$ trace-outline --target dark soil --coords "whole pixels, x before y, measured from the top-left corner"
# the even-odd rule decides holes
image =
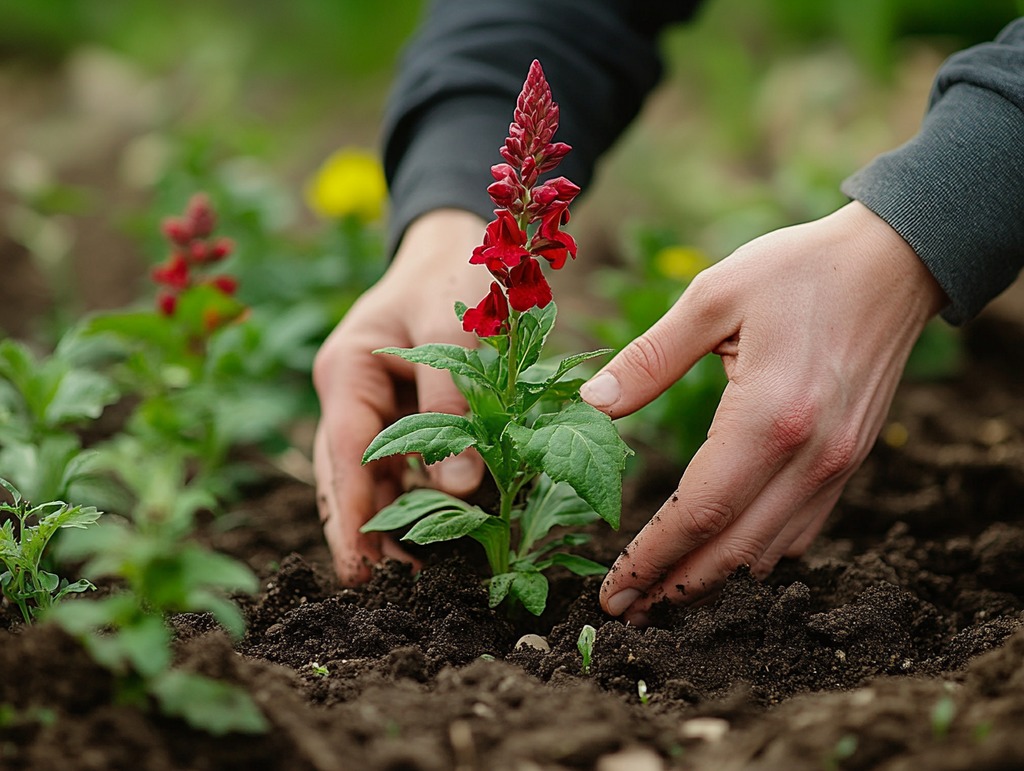
[[[545,617],[506,619],[490,610],[474,565],[458,557],[436,556],[418,578],[397,562],[383,565],[365,588],[341,589],[333,581],[319,530],[312,489],[274,479],[230,515],[235,528],[210,527],[213,544],[249,562],[264,578],[263,591],[245,603],[251,626],[247,638],[235,646],[204,616],[175,618],[182,667],[245,685],[275,727],[266,736],[214,738],[156,714],[117,704],[111,679],[60,632],[46,627],[0,632],[0,702],[16,712],[0,729],[0,767],[7,769],[365,769],[389,771],[588,769],[1007,769],[1024,767],[1024,407],[1015,363],[1024,360],[1024,326],[996,316],[976,322],[968,337],[972,363],[967,375],[943,384],[904,384],[896,400],[888,430],[848,488],[826,532],[806,558],[782,564],[765,583],[738,569],[716,602],[697,610],[657,609],[647,630],[605,618],[597,603],[598,581],[559,576]],[[651,458],[644,479],[631,484],[624,531],[592,543],[590,556],[609,560],[674,485],[673,474]],[[598,628],[592,671],[584,675],[575,642],[584,623]],[[551,651],[515,646],[524,631],[546,636]],[[647,704],[637,694],[640,679],[647,685]]]

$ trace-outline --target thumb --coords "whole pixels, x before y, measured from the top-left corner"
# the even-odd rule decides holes
[[[427,472],[432,484],[438,489],[458,497],[464,497],[478,488],[482,480],[484,465],[482,459],[472,448],[455,456],[451,456],[428,467]],[[448,372],[418,366],[416,376],[419,412],[438,412],[465,416],[467,410],[466,401],[453,382]]]
[[[696,279],[671,309],[646,332],[632,341],[579,390],[584,401],[614,418],[625,416],[648,404],[683,376],[698,360],[735,334],[739,326],[738,319],[734,318],[724,292],[710,287],[710,270]]]

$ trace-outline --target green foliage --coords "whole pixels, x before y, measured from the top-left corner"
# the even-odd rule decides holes
[[[94,575],[117,578],[123,588],[100,601],[68,603],[53,611],[52,618],[85,645],[94,659],[117,675],[123,694],[142,693],[153,696],[165,714],[181,717],[195,727],[215,733],[264,731],[268,725],[247,694],[235,686],[172,669],[172,635],[167,623],[168,615],[185,612],[210,613],[235,639],[244,633],[244,617],[228,595],[254,592],[259,584],[247,567],[226,556],[205,549],[191,539],[195,510],[213,503],[208,493],[183,484],[184,464],[181,458],[141,455],[127,477],[139,502],[133,521],[110,519],[99,527],[65,540],[59,551],[64,559],[86,560],[86,570]]]
[[[105,408],[119,398],[120,392],[111,379],[95,369],[79,366],[70,358],[59,353],[43,359],[38,358],[23,344],[9,339],[0,341],[0,475],[14,481],[27,498],[34,500],[56,500],[69,497],[69,489],[75,481],[89,475],[93,453],[84,452],[77,430],[88,421],[98,418]]]
[[[584,625],[581,630],[577,643],[577,647],[581,655],[582,659],[581,667],[583,674],[589,674],[591,665],[594,646],[596,639],[596,629],[590,625]]]
[[[79,593],[95,588],[88,580],[82,579],[72,582],[42,568],[45,552],[53,536],[61,529],[70,528],[84,529],[96,523],[101,515],[95,508],[75,506],[59,501],[32,506],[12,484],[0,477],[0,484],[12,498],[13,505],[0,501],[0,515],[4,515],[4,520],[0,526],[0,563],[5,569],[0,575],[0,592],[9,601],[18,606],[27,624],[49,610],[68,594]]]
[[[603,575],[605,568],[590,560],[558,550],[584,544],[586,537],[570,533],[548,540],[552,528],[576,528],[601,519],[618,528],[621,505],[621,475],[629,450],[606,415],[578,400],[579,381],[566,381],[565,376],[576,367],[608,350],[571,355],[554,364],[538,363],[556,317],[555,303],[516,316],[508,333],[482,339],[488,346],[478,350],[443,344],[428,344],[411,349],[385,348],[376,352],[451,372],[470,405],[469,417],[432,413],[408,415],[383,430],[370,444],[363,457],[364,464],[397,454],[416,454],[428,465],[473,447],[481,455],[499,490],[502,502],[497,516],[434,490],[413,490],[383,509],[362,528],[363,532],[392,530],[414,525],[402,538],[422,545],[469,536],[483,545],[492,573],[489,583],[489,602],[493,608],[509,597],[538,616],[546,605],[548,582],[542,571],[558,565],[580,575]]]

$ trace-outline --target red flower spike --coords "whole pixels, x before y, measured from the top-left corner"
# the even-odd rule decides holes
[[[515,218],[510,212],[503,210],[495,210],[496,219],[487,226],[483,244],[475,249],[470,260],[470,264],[484,264],[494,273],[502,273],[505,267],[515,267],[529,252],[525,249],[526,233],[519,226]]]
[[[498,283],[492,282],[489,292],[477,306],[466,310],[462,320],[464,330],[468,332],[474,332],[480,337],[487,337],[500,334],[507,330],[509,314],[509,309],[507,301]]]
[[[216,224],[216,217],[208,197],[202,193],[197,193],[190,200],[186,209],[185,218],[192,231],[193,237],[204,238],[211,234]]]
[[[167,261],[153,268],[152,277],[155,282],[176,290],[181,290],[187,287],[190,282],[189,264],[180,252],[174,252]]]
[[[552,292],[550,286],[544,277],[539,263],[534,258],[526,258],[517,266],[511,269],[509,275],[508,301],[512,308],[520,312],[524,312],[534,307],[544,308],[552,301]]]

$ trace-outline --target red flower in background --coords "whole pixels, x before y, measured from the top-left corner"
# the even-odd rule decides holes
[[[464,315],[463,328],[484,337],[508,330],[509,304],[514,311],[524,312],[534,307],[545,307],[552,299],[551,289],[536,258],[543,258],[556,270],[563,267],[568,257],[576,258],[576,241],[560,228],[569,221],[568,207],[581,189],[563,176],[540,182],[541,175],[554,169],[571,149],[566,143],[551,141],[558,126],[559,112],[540,64],[535,60],[532,64],[517,103],[509,133],[500,151],[505,162],[492,166],[491,174],[495,181],[486,190],[497,207],[496,218],[487,226],[482,243],[473,252],[469,263],[485,265],[496,279],[483,301]]]
[[[157,308],[163,315],[172,316],[176,312],[178,295],[196,284],[208,284],[229,297],[234,294],[238,285],[237,278],[225,275],[218,275],[211,278],[197,280],[193,273],[203,270],[204,266],[220,262],[232,253],[235,244],[228,238],[210,238],[216,226],[216,215],[207,196],[200,193],[193,196],[188,203],[183,217],[168,217],[162,224],[161,229],[172,250],[167,260],[154,268],[151,275],[154,281],[165,288],[157,297]]]
[[[507,324],[509,316],[509,307],[505,296],[498,282],[492,282],[489,292],[477,306],[466,310],[462,319],[464,331],[474,332],[481,337],[487,337],[500,334],[507,330]]]

